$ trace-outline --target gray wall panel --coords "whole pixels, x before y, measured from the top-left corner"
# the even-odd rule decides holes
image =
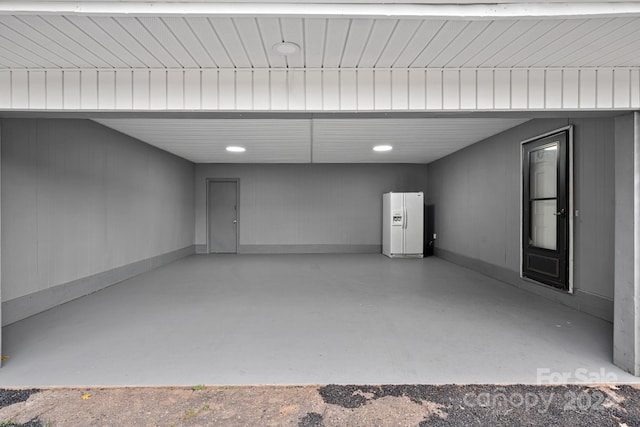
[[[608,299],[613,298],[613,169],[613,118],[597,119],[541,119],[533,120],[473,145],[428,165],[428,203],[435,205],[435,230],[437,234],[436,248],[513,271],[518,273],[520,260],[520,157],[521,141],[566,125],[570,123],[575,125],[575,207],[580,211],[575,223],[575,288],[581,292]]]
[[[193,184],[194,164],[88,120],[5,119],[2,123],[2,240],[3,302],[190,246],[194,239]]]
[[[623,369],[640,377],[640,307],[638,303],[640,299],[640,117],[638,112],[615,119],[615,191],[616,195],[615,208],[615,294],[613,354],[614,363]]]
[[[260,165],[238,164],[234,165],[214,164],[197,164],[196,169],[196,244],[206,245],[206,191],[205,184],[207,178],[240,178],[240,184],[240,245],[381,245],[381,223],[382,193],[388,191],[426,191],[426,168],[422,165],[394,164],[282,164]]]
[[[575,177],[576,209],[579,209],[579,215],[575,220],[575,257],[576,261],[575,278],[576,287],[582,291],[612,299],[614,295],[614,268],[615,182],[614,178],[615,162],[614,137],[614,118],[604,120],[571,120],[575,125]]]

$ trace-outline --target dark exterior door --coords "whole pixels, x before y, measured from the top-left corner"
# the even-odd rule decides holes
[[[523,172],[522,265],[523,276],[560,289],[569,290],[569,218],[570,214],[569,193],[569,158],[568,147],[569,131],[565,130],[555,134],[534,140],[523,144],[522,168]]]

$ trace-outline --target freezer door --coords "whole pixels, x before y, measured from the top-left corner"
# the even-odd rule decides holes
[[[388,227],[389,232],[388,255],[402,255],[404,252],[404,202],[403,204],[404,197],[403,193],[388,193],[389,198],[388,215],[388,220],[384,227]]]
[[[404,253],[407,255],[423,255],[424,216],[424,197],[421,191],[416,193],[404,193]]]

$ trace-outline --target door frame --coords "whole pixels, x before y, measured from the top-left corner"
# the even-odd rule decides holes
[[[217,182],[234,182],[236,185],[236,218],[237,222],[236,225],[236,254],[239,253],[240,218],[240,178],[206,178],[205,190],[206,210],[206,253],[210,254],[210,214],[209,193],[210,183]]]
[[[574,294],[574,220],[576,212],[574,202],[574,125],[571,124],[555,129],[522,141],[520,144],[520,177],[519,218],[520,238],[519,251],[520,255],[519,268],[520,278],[526,281],[537,284],[556,291],[570,294]],[[567,256],[568,274],[568,289],[566,290],[553,287],[525,276],[523,270],[523,200],[524,172],[523,167],[524,145],[530,142],[550,136],[565,131],[567,132],[568,180],[567,189],[568,207],[567,211],[568,221],[568,252]]]

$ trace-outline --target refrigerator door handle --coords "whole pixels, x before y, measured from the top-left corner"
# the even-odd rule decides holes
[[[408,219],[408,211],[405,207],[404,212],[404,229],[407,229]]]

